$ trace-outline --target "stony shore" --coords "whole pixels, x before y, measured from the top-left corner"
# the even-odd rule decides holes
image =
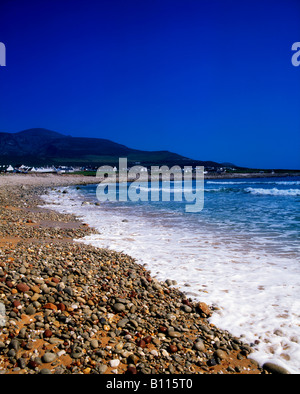
[[[50,186],[73,184],[92,183],[85,177],[20,177],[0,178],[0,373],[5,374],[173,374],[261,374],[276,372],[276,367],[271,365],[260,368],[251,358],[252,346],[210,324],[208,318],[214,312],[206,303],[192,301],[175,287],[171,277],[165,282],[158,282],[145,267],[137,264],[131,257],[124,254],[96,248],[73,241],[94,231],[71,215],[64,215],[38,207],[42,203],[39,196]]]

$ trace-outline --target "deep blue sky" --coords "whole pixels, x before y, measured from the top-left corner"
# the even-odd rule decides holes
[[[149,150],[170,150],[191,158],[203,160],[229,161],[242,166],[273,168],[300,168],[300,67],[294,67],[291,62],[293,42],[300,41],[300,0],[127,0],[69,1],[63,0],[39,1],[0,0],[0,41],[7,46],[7,67],[0,67],[0,132],[14,132],[35,127],[43,127],[70,135],[108,138],[133,148]]]

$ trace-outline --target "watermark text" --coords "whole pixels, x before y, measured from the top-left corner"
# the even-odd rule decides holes
[[[296,51],[295,52],[292,57],[291,60],[293,66],[298,67],[300,64],[300,42],[294,42],[292,46],[292,51]]]
[[[194,171],[191,166],[184,166],[183,170],[180,166],[175,165],[170,168],[167,166],[151,166],[150,174],[147,168],[139,165],[134,166],[128,169],[126,158],[119,158],[119,170],[110,166],[102,166],[98,168],[96,175],[100,182],[97,188],[96,194],[99,201],[103,202],[108,201],[119,201],[123,202],[130,201],[136,202],[141,201],[176,201],[185,201],[185,212],[201,212],[204,206],[204,166],[197,166]]]
[[[0,42],[0,66],[6,66],[6,48],[4,43]]]

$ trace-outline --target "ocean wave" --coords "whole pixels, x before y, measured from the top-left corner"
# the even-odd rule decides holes
[[[218,185],[216,184],[223,185],[230,185],[251,184],[265,184],[284,185],[282,186],[289,185],[300,185],[300,181],[253,181],[255,182],[251,181],[206,181],[207,184],[213,184]]]
[[[230,193],[235,192],[233,193],[243,192],[244,189],[242,188],[223,187],[222,187],[220,188],[210,188],[212,189],[205,188],[205,192],[218,193],[222,192],[223,193]]]
[[[242,188],[234,187],[221,187],[219,188],[204,188],[205,193],[250,193],[254,195],[262,195],[285,196],[300,196],[300,189],[285,189],[271,188],[273,189],[246,187],[248,188],[240,187]],[[195,188],[175,188],[169,187],[171,188],[144,187],[140,187],[140,191],[152,192],[156,192],[155,191],[171,193],[171,194],[176,193],[185,193],[198,192],[204,189]]]
[[[186,192],[186,193],[190,192],[194,192],[205,191],[205,189],[194,188],[186,187],[176,187],[178,188],[172,187],[148,187],[142,187],[136,186],[136,190],[139,190],[149,192],[153,192],[157,191],[162,192],[179,193]]]
[[[137,191],[139,188],[141,191],[150,192],[158,192],[156,191],[162,192],[179,193],[193,193],[202,191],[207,192],[214,193],[218,193],[222,192],[225,193],[234,192],[238,192],[243,191],[243,189],[233,188],[224,188],[226,187],[218,188],[203,188],[205,189],[181,187],[176,188],[170,187],[171,188],[144,187],[136,187]]]
[[[300,196],[300,189],[290,189],[282,190],[275,188],[270,189],[256,188],[249,187],[244,190],[248,193],[250,193],[256,195],[264,195],[283,196]]]
[[[236,185],[250,183],[254,183],[252,182],[236,181],[206,181],[207,184],[214,184],[218,185],[216,184],[223,185]]]

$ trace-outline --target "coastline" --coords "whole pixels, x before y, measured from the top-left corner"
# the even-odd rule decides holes
[[[214,310],[202,302],[194,303],[172,285],[172,278],[163,283],[152,278],[151,273],[124,254],[96,248],[72,241],[95,231],[71,215],[61,214],[38,207],[41,203],[40,196],[46,188],[58,186],[98,183],[98,179],[82,176],[44,176],[13,175],[0,178],[0,302],[6,306],[6,323],[0,335],[0,373],[28,374],[39,373],[92,373],[119,374],[123,373],[196,374],[232,373],[237,374],[288,373],[279,367],[267,365],[261,369],[251,358],[251,346],[210,324],[208,318]]]
[[[15,186],[44,186],[48,187],[63,186],[77,185],[98,184],[103,178],[89,175],[67,174],[54,174],[50,173],[40,174],[21,174],[17,173],[9,174],[0,174],[0,187],[4,187],[12,184]],[[219,179],[236,179],[259,178],[277,178],[299,176],[299,171],[295,172],[277,173],[243,173],[235,174],[237,173],[214,174],[205,174],[204,180]],[[142,181],[150,181],[151,179],[150,175],[143,175],[141,172],[139,180]],[[122,182],[124,180],[129,182],[135,180],[130,178],[120,179],[116,176],[116,182]],[[111,182],[112,180],[107,179],[106,182]],[[171,173],[170,180],[174,177]],[[153,180],[158,180],[155,176]],[[195,174],[193,174],[193,179],[195,178]]]

